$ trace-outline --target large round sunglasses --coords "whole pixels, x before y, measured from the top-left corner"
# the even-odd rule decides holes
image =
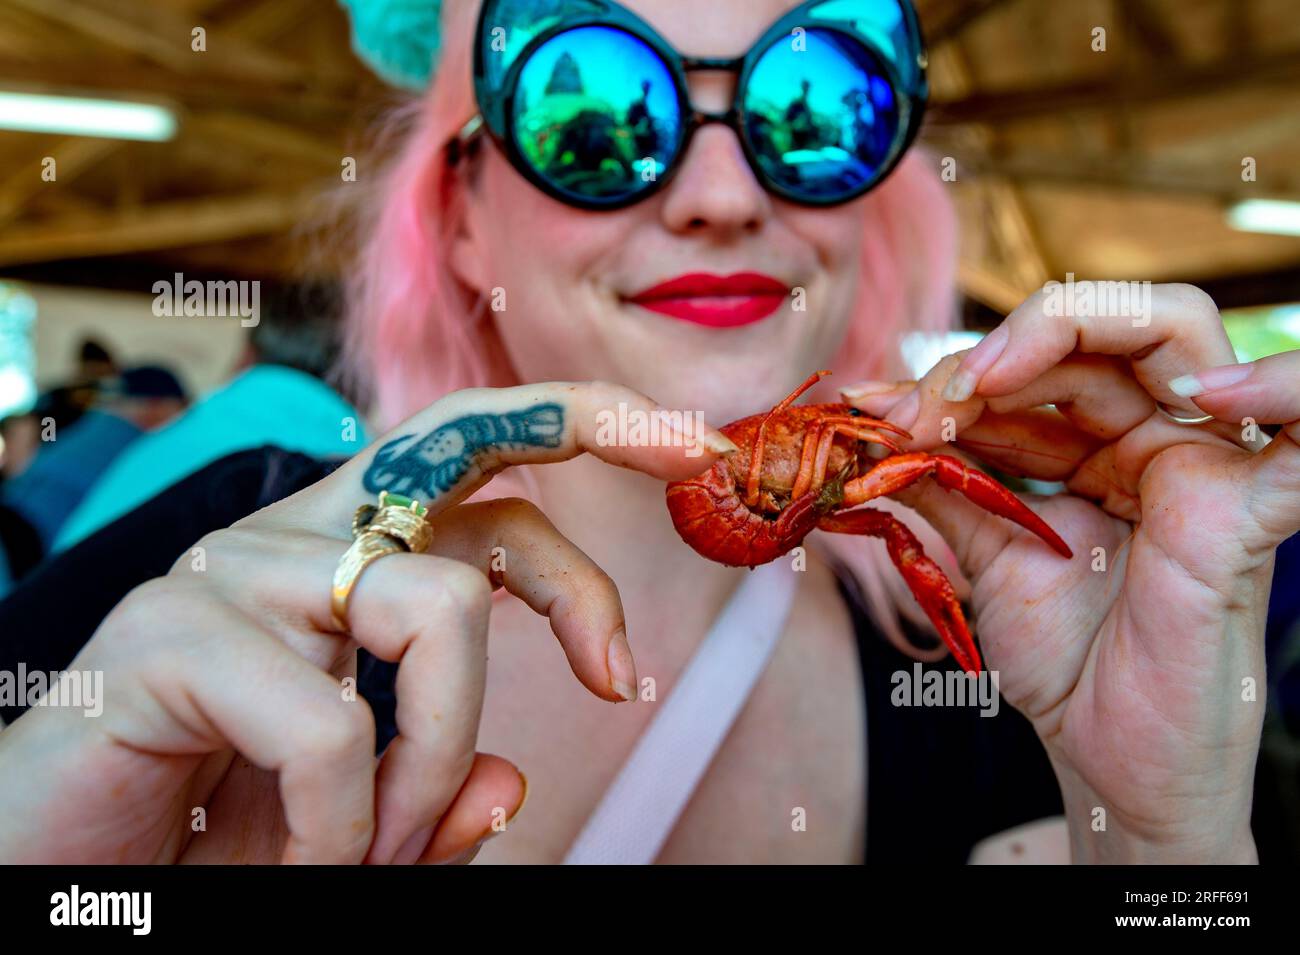
[[[451,145],[454,160],[485,128],[520,173],[547,193],[568,204],[589,209],[611,209],[637,202],[665,186],[679,166],[694,132],[705,123],[723,123],[735,131],[758,181],[769,191],[792,202],[813,206],[835,205],[863,195],[892,170],[917,134],[927,94],[926,55],[915,13],[908,0],[808,0],[775,22],[743,57],[732,59],[683,57],[643,20],[612,0],[485,0],[478,22],[474,63],[474,87],[480,111]],[[686,74],[705,70],[737,73],[734,101],[725,113],[703,113],[691,107]]]

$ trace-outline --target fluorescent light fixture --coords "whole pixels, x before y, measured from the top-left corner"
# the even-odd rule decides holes
[[[1232,228],[1245,231],[1295,236],[1300,236],[1300,202],[1276,200],[1244,200],[1230,207],[1227,211],[1227,222]]]
[[[165,141],[174,137],[177,126],[175,115],[164,107],[143,103],[0,91],[0,128],[14,130],[148,141]]]

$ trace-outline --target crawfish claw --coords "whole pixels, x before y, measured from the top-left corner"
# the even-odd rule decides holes
[[[882,538],[885,542],[891,559],[902,575],[912,593],[963,670],[977,675],[981,670],[980,656],[951,583],[940,567],[924,551],[920,543],[910,529],[889,514],[868,508],[824,516],[817,525],[820,529],[831,532],[866,535]]]
[[[866,473],[845,485],[844,502],[850,507],[901,490],[932,473],[941,487],[959,492],[985,510],[1012,521],[1037,535],[1062,556],[1069,558],[1073,556],[1070,548],[1051,527],[1012,492],[982,471],[968,466],[952,456],[914,452],[885,458]]]

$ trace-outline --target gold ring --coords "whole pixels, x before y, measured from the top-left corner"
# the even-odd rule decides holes
[[[355,513],[352,524],[353,541],[336,566],[331,593],[331,609],[335,624],[342,631],[349,632],[348,607],[352,592],[365,568],[381,557],[402,552],[425,553],[432,542],[432,529],[427,520],[427,509],[417,501],[384,491],[380,493],[378,506],[367,504],[360,506]]]
[[[1158,411],[1167,419],[1177,424],[1184,425],[1200,425],[1215,420],[1215,416],[1210,414],[1192,415],[1184,415],[1175,409],[1171,409],[1162,403],[1157,401],[1156,406]]]

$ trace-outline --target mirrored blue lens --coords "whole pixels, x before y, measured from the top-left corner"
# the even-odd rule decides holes
[[[599,202],[623,200],[649,188],[663,176],[680,139],[682,118],[673,76],[666,64],[645,42],[622,30],[601,26],[585,26],[563,32],[544,42],[529,58],[521,70],[509,119],[518,151],[537,174],[565,194]]]
[[[899,137],[901,122],[898,95],[879,61],[862,44],[836,31],[811,28],[802,33],[780,39],[761,55],[752,72],[744,95],[745,133],[758,165],[773,182],[792,194],[818,202],[847,198],[876,181],[887,166]]]

